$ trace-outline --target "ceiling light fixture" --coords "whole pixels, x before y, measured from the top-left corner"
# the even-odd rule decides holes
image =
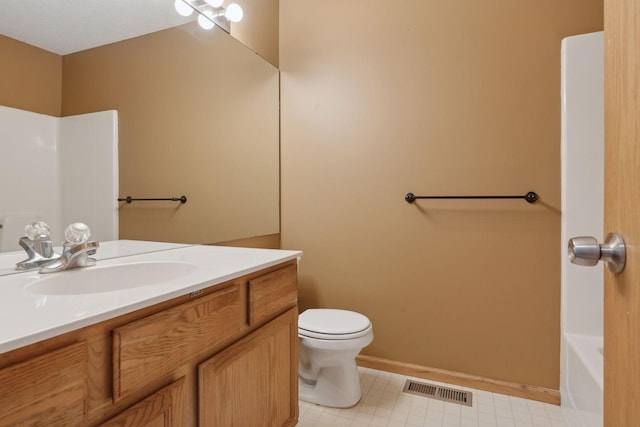
[[[224,0],[175,0],[174,6],[178,14],[186,17],[191,15],[194,11],[198,13],[198,23],[203,29],[210,30],[217,25],[229,33],[229,28],[230,22],[237,23],[243,18],[243,10],[237,3],[231,3],[225,7],[223,7]]]

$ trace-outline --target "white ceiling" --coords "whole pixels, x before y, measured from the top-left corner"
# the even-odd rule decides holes
[[[61,55],[72,53],[157,31],[186,23],[194,18],[185,18],[177,14],[173,5],[175,0],[0,0],[0,34],[7,36]]]

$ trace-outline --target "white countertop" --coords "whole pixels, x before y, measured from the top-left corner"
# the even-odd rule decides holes
[[[35,272],[25,272],[0,277],[0,354],[30,344],[93,324],[208,287],[302,256],[300,251],[242,248],[215,246],[171,244],[154,242],[116,241],[100,243],[100,247],[94,258],[99,259],[96,266],[42,275]],[[91,280],[86,281],[86,290],[76,294],[68,292],[64,296],[34,291],[49,278],[76,280],[81,277],[113,277],[114,281],[123,276],[112,266],[141,264],[145,267],[139,270],[129,287],[121,281],[116,286],[116,290],[98,292],[91,288]],[[177,275],[163,275],[160,282],[139,287],[133,283],[153,275],[154,263],[172,263],[177,267],[184,266],[185,273]]]

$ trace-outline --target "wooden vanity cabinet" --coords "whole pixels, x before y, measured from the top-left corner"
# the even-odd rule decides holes
[[[266,427],[295,426],[298,417],[297,392],[297,262],[293,260],[215,286],[0,355],[0,426],[90,426],[121,427],[219,426]]]

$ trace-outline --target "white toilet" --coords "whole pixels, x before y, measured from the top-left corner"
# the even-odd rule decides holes
[[[329,407],[346,408],[355,405],[361,399],[361,388],[355,358],[361,350],[372,342],[373,334],[371,322],[366,316],[352,311],[333,309],[309,309],[300,314],[298,322],[299,352],[299,398],[305,401]]]

